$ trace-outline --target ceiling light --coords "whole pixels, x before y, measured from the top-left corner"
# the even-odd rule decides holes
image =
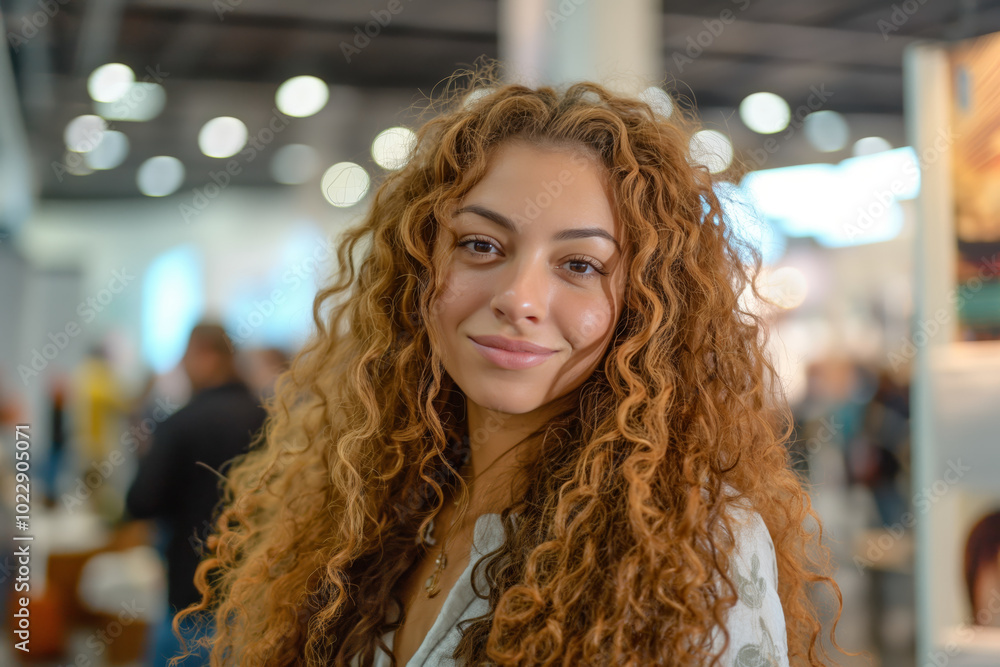
[[[209,121],[201,128],[198,138],[199,147],[204,154],[210,157],[225,158],[236,154],[246,145],[248,134],[247,126],[237,118],[226,116],[215,118]]]
[[[758,92],[745,97],[739,107],[739,115],[746,126],[757,133],[764,134],[773,134],[781,131],[788,127],[791,115],[789,106],[783,98],[773,93],[767,92]]]
[[[135,80],[134,72],[126,65],[119,63],[109,63],[96,68],[88,78],[88,91],[92,99],[97,102],[111,103],[120,99],[128,92]]]
[[[360,201],[367,191],[369,184],[369,178],[367,172],[359,165],[349,162],[341,162],[330,167],[324,174],[321,181],[322,192],[327,201],[336,207],[349,207]]]
[[[295,117],[307,117],[315,114],[325,106],[329,98],[329,88],[323,80],[313,76],[304,75],[294,77],[287,80],[278,88],[276,95],[276,103],[279,110],[287,115]]]
[[[374,161],[385,169],[394,170],[401,169],[409,160],[411,151],[416,143],[416,134],[411,130],[404,127],[394,127],[385,130],[378,134],[372,144],[371,151]]]
[[[185,172],[183,165],[178,159],[170,156],[158,156],[147,159],[140,167],[137,174],[137,183],[141,192],[147,196],[156,197],[166,196],[176,191],[183,183]]]
[[[694,134],[690,142],[690,150],[691,156],[694,161],[707,167],[711,173],[719,173],[723,171],[731,164],[733,156],[733,146],[728,137],[720,132],[713,130],[703,130]]]
[[[828,110],[821,110],[807,115],[804,120],[804,131],[807,138],[814,148],[822,152],[833,152],[841,150],[845,147],[849,139],[849,129],[846,121],[842,115],[834,111]]]

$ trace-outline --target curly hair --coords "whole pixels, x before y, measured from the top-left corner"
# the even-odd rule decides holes
[[[645,102],[585,81],[561,90],[501,82],[496,63],[450,76],[440,99],[430,101],[407,166],[384,177],[363,220],[343,233],[336,275],[313,301],[314,333],[279,380],[266,425],[250,449],[228,469],[196,581],[203,600],[180,612],[173,624],[199,611],[215,620],[215,635],[199,640],[211,649],[212,665],[371,665],[385,633],[399,626],[388,620],[399,582],[421,548],[415,539],[444,504],[450,478],[467,492],[454,467],[453,441],[462,434],[455,408],[460,390],[444,370],[426,325],[447,295],[434,251],[449,205],[483,179],[496,148],[513,139],[543,146],[581,147],[597,157],[608,178],[629,259],[622,311],[606,354],[570,405],[529,437],[538,460],[524,469],[524,490],[501,514],[505,544],[478,563],[489,581],[489,612],[465,626],[454,656],[463,664],[536,665],[682,665],[718,663],[711,637],[723,624],[738,595],[727,571],[735,535],[728,509],[745,501],[760,515],[774,542],[791,661],[816,666],[827,657],[813,586],[829,587],[838,601],[834,629],[843,606],[818,518],[800,479],[789,466],[790,410],[765,351],[767,332],[763,316],[742,308],[740,298],[761,266],[760,254],[732,233],[713,188],[714,175],[689,159],[694,113],[679,110],[666,119]]]

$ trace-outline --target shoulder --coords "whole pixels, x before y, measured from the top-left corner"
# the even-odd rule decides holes
[[[770,566],[767,571],[770,576],[770,582],[776,587],[778,578],[776,552],[770,533],[762,517],[746,501],[730,504],[728,511],[728,515],[732,524],[735,547],[732,560],[741,562],[745,561],[750,562],[757,560],[761,565],[766,563]]]
[[[230,422],[237,417],[264,415],[264,410],[260,403],[248,387],[243,382],[234,382],[201,391],[193,396],[185,407],[181,408],[174,416],[181,415],[184,421],[216,420],[220,414],[225,414]]]
[[[730,643],[723,657],[722,665],[788,665],[786,628],[783,611],[778,593],[778,572],[775,548],[766,525],[758,512],[744,502],[730,505],[729,515],[732,524],[735,547],[730,557],[728,575],[737,589],[738,601],[728,612],[726,626],[730,635]],[[716,633],[716,650],[720,649],[724,638],[720,630]]]
[[[184,405],[169,415],[164,419],[156,423],[152,432],[152,436],[154,440],[163,440],[170,439],[183,432],[185,425],[191,421],[191,411],[189,405]]]

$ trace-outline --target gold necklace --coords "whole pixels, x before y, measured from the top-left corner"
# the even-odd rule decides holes
[[[425,592],[428,599],[435,597],[440,591],[440,582],[442,573],[447,566],[447,557],[445,552],[447,543],[456,524],[461,516],[456,505],[456,517],[452,520],[451,524],[446,532],[439,552],[435,560],[435,568],[431,575],[425,580]],[[435,545],[435,541],[432,536],[435,518],[432,518],[422,538],[423,544]],[[468,483],[471,485],[475,478]]]
[[[425,582],[425,592],[428,599],[435,597],[440,591],[440,582],[441,574],[447,566],[447,557],[445,552],[447,541],[450,531],[454,526],[454,520],[442,544],[441,549],[435,560],[435,569]],[[433,518],[428,527],[428,532],[433,531]]]

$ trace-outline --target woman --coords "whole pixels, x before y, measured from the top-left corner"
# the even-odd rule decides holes
[[[810,582],[826,583],[840,599],[816,535],[804,524],[818,520],[787,459],[788,407],[774,392],[760,318],[740,309],[739,298],[749,279],[705,169],[688,163],[689,130],[657,115],[648,105],[584,82],[559,91],[500,84],[489,70],[471,80],[493,92],[471,101],[456,90],[447,108],[420,128],[410,162],[383,182],[363,223],[343,236],[338,281],[319,293],[313,306],[317,332],[280,380],[259,445],[228,473],[227,497],[196,579],[205,596],[197,608],[215,611],[214,665],[546,664],[581,665],[821,664],[820,623],[808,596]]]
[[[1000,628],[1000,559],[1000,511],[994,511],[980,518],[970,531],[965,547],[964,558],[964,573],[966,589],[972,612],[972,623],[978,626]]]

